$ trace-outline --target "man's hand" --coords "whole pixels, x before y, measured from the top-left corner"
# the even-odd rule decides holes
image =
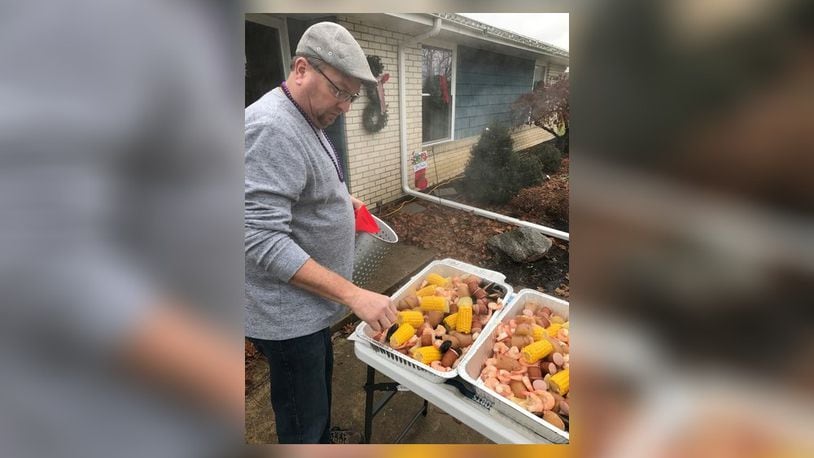
[[[364,205],[364,203],[360,200],[351,195],[350,197],[354,210],[356,210],[360,207]]]
[[[299,269],[291,279],[290,283],[332,301],[345,304],[361,319],[366,322],[377,332],[390,327],[396,321],[397,310],[388,297],[371,291],[360,288],[336,273],[320,265],[312,259],[308,259],[304,265]]]
[[[362,288],[357,288],[356,292],[348,302],[349,308],[361,319],[367,323],[377,332],[387,329],[396,322],[397,315],[397,311],[395,306],[388,297]]]

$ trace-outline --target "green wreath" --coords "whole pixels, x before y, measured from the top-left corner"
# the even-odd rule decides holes
[[[388,115],[386,112],[382,113],[377,96],[375,102],[371,101],[364,109],[362,115],[363,127],[370,132],[377,132],[383,129],[387,123]]]
[[[379,99],[376,85],[366,85],[365,88],[368,98],[368,104],[364,109],[362,115],[363,127],[369,132],[373,133],[381,131],[387,124],[388,117],[387,112],[381,112],[381,104]],[[382,72],[384,67],[379,56],[373,55],[367,57],[368,63],[371,69],[372,74],[377,78]]]

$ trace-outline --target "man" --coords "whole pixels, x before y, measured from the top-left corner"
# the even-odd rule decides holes
[[[246,334],[269,361],[272,403],[280,443],[330,443],[332,352],[329,327],[345,314],[344,304],[376,330],[387,329],[396,320],[396,309],[388,297],[356,287],[348,279],[352,276],[355,237],[354,210],[363,204],[348,193],[340,159],[323,130],[349,109],[363,83],[376,83],[362,49],[347,30],[335,23],[323,22],[308,28],[299,42],[287,81],[250,105],[245,112],[245,184]]]

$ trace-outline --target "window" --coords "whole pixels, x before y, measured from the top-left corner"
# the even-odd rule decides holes
[[[546,72],[546,67],[541,65],[535,65],[532,88],[533,91],[537,87],[538,83],[545,80]]]
[[[422,46],[422,143],[429,143],[452,139],[453,96],[452,92],[453,84],[453,64],[454,54],[452,50],[426,46]]]

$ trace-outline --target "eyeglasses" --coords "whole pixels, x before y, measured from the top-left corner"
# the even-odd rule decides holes
[[[340,88],[326,75],[322,72],[320,68],[316,65],[311,64],[311,66],[329,82],[333,86],[334,90],[334,96],[339,100],[343,102],[347,102],[354,103],[359,97],[360,93],[352,94]]]

